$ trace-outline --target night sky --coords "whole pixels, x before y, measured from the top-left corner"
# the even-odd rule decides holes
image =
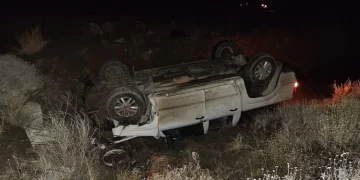
[[[14,8],[2,8],[1,14],[20,14],[37,13],[37,14],[45,12],[49,13],[68,14],[84,14],[107,13],[113,13],[117,14],[128,13],[145,14],[174,13],[178,13],[182,11],[187,10],[186,13],[199,13],[213,10],[217,10],[221,11],[226,10],[236,11],[241,13],[240,5],[247,2],[251,5],[266,3],[269,9],[273,9],[276,11],[290,13],[299,13],[299,15],[305,15],[310,13],[317,14],[315,13],[344,14],[353,14],[358,8],[354,2],[348,1],[300,0],[260,0],[216,1],[181,1],[176,1],[20,1],[22,2],[14,1],[10,2],[6,5]]]
[[[206,27],[220,27],[233,24],[232,31],[241,31],[249,27],[258,26],[281,27],[292,28],[292,31],[297,31],[301,28],[312,27],[325,29],[339,26],[346,27],[353,38],[353,42],[349,42],[348,52],[344,52],[350,59],[357,57],[356,51],[358,26],[359,18],[358,7],[355,2],[347,1],[340,1],[280,0],[267,0],[209,1],[177,1],[68,1],[31,1],[19,2],[13,1],[8,3],[0,12],[1,17],[0,22],[1,27],[6,27],[1,29],[1,35],[5,35],[9,38],[14,35],[14,31],[21,29],[15,26],[28,26],[32,24],[59,24],[72,21],[77,23],[77,19],[92,21],[105,21],[116,22],[131,17],[135,20],[148,20],[157,21],[158,24],[172,22],[176,20],[185,24],[203,25]],[[239,5],[248,2],[252,8],[243,8]],[[261,3],[267,4],[268,8],[264,9],[260,8]],[[330,61],[335,62],[336,58]],[[270,14],[270,10],[275,11]],[[333,46],[337,46],[336,41]],[[343,52],[336,52],[340,54]]]
[[[308,23],[317,24],[328,23],[348,21],[352,23],[357,20],[358,16],[357,11],[358,7],[349,1],[337,1],[339,2],[330,1],[272,0],[268,0],[208,1],[181,1],[176,1],[20,1],[22,2],[12,1],[6,4],[8,8],[4,8],[0,11],[1,19],[1,23],[15,23],[19,20],[24,21],[29,21],[35,19],[41,20],[44,22],[53,22],[57,19],[70,19],[79,16],[84,16],[90,19],[114,19],[128,15],[162,20],[163,19],[185,18],[189,21],[200,19],[203,22],[208,23],[227,20],[231,23],[245,23],[253,20],[260,21],[257,23],[273,23],[272,20],[282,22],[278,24],[291,24]],[[242,8],[239,4],[249,3],[249,8]],[[264,3],[269,7],[265,9],[260,7],[260,3]],[[274,13],[269,13],[270,9]],[[265,21],[261,22],[262,18]]]

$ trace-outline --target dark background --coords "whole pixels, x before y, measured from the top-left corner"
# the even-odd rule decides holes
[[[14,1],[2,6],[1,16],[1,42],[0,53],[6,53],[8,42],[13,39],[27,27],[39,23],[51,26],[67,27],[58,31],[59,35],[79,24],[89,22],[101,22],[105,21],[129,23],[139,20],[160,25],[176,22],[177,28],[185,31],[195,27],[201,27],[210,31],[218,29],[229,34],[245,33],[254,28],[278,28],[290,32],[294,38],[301,40],[293,57],[299,57],[295,60],[300,62],[304,61],[306,73],[310,78],[324,79],[327,83],[334,80],[359,79],[360,75],[358,68],[359,62],[358,51],[359,23],[358,4],[352,1],[318,1],[282,0],[246,1],[238,1],[125,1],[34,1],[20,2]],[[248,2],[250,4],[248,8],[241,8],[240,4]],[[259,8],[261,3],[268,4],[268,9]]]

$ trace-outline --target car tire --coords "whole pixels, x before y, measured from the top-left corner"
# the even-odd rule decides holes
[[[276,69],[276,63],[275,59],[271,56],[265,53],[261,53],[256,55],[250,60],[245,69],[245,80],[251,83],[256,85],[260,85],[267,84],[273,77],[275,73]]]
[[[276,62],[274,58],[270,55],[265,53],[258,53],[252,57],[245,68],[244,74],[244,78],[247,88],[249,96],[253,97],[257,97],[262,95],[260,94],[267,88],[275,73],[277,68]]]
[[[120,125],[124,125],[137,124],[142,120],[142,117],[145,113],[147,108],[145,98],[141,92],[137,89],[135,85],[130,78],[123,76],[117,77],[112,77],[106,81],[101,81],[91,88],[91,89],[86,97],[86,101],[87,111],[92,112],[92,116],[96,115],[99,126],[105,124],[107,118],[109,118],[118,121]],[[121,99],[126,100],[133,99],[138,108],[136,113],[123,117],[115,111],[115,107],[118,100],[122,100]]]
[[[101,160],[103,163],[105,165],[109,167],[114,167],[121,165],[125,165],[129,163],[131,158],[130,159],[129,153],[125,150],[121,148],[113,148],[111,145],[110,147],[106,147],[106,148],[101,154]]]
[[[213,49],[212,54],[212,60],[231,60],[233,55],[234,56],[235,56],[240,53],[238,52],[241,51],[237,48],[235,43],[231,41],[225,40],[217,43]]]
[[[141,92],[134,86],[130,85],[126,85],[117,88],[107,94],[106,99],[107,99],[106,106],[106,110],[109,117],[117,121],[122,125],[138,124],[142,117],[145,113],[147,108],[145,99]]]
[[[106,80],[113,76],[122,76],[131,77],[130,71],[129,70],[127,66],[120,61],[119,60],[111,59],[104,63],[100,69],[99,74],[100,80]]]

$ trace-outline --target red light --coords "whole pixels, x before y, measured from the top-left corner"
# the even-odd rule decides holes
[[[294,88],[297,88],[299,85],[299,83],[297,82],[294,83]]]
[[[293,93],[296,93],[297,91],[297,87],[298,89],[299,84],[300,83],[296,82],[295,81],[293,89]]]

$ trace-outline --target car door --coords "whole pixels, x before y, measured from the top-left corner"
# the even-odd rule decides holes
[[[176,91],[172,93],[161,93],[155,95],[156,107],[159,118],[159,129],[162,130],[174,129],[177,128],[191,125],[199,123],[206,119],[205,114],[205,94],[203,89],[190,88],[183,91]]]
[[[241,111],[241,99],[240,92],[236,85],[234,80],[230,80],[222,82],[218,83],[212,85],[214,86],[209,87],[204,90],[205,96],[205,106],[206,116],[207,120],[210,120],[235,114],[236,112]]]

